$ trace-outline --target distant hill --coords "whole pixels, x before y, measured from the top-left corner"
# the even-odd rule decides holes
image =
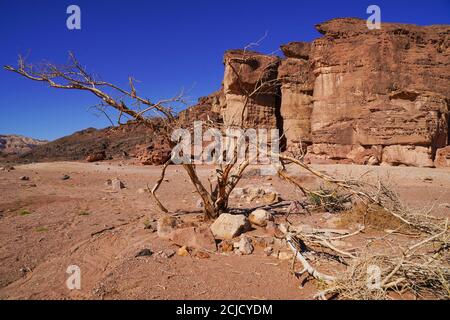
[[[133,151],[136,146],[149,144],[151,142],[153,135],[149,129],[143,125],[133,123],[129,123],[118,127],[110,127],[102,129],[88,128],[45,144],[37,146],[28,152],[20,154],[16,159],[19,162],[65,161],[78,160],[84,160],[88,155],[100,152],[104,152],[108,158],[126,155]]]
[[[20,152],[6,153],[0,152],[0,157],[3,162],[23,163],[28,162],[65,161],[85,160],[90,156],[102,154],[101,160],[130,158],[136,158],[141,164],[159,164],[164,161],[170,151],[168,144],[159,131],[161,121],[155,118],[155,131],[144,125],[132,121],[116,127],[109,127],[102,129],[88,128],[50,142],[47,142],[21,137],[30,144],[27,149],[24,145]],[[218,102],[217,92],[207,97],[200,98],[197,104],[179,113],[180,125],[192,125],[193,121],[213,119],[218,122],[219,116],[216,111]],[[16,150],[20,150],[19,143],[14,143]],[[4,146],[13,144],[5,142]],[[3,139],[7,142],[12,139]],[[13,150],[9,146],[7,150]]]
[[[4,155],[21,155],[25,153],[29,152],[38,146],[48,143],[48,141],[35,139],[19,135],[0,135],[0,153]]]

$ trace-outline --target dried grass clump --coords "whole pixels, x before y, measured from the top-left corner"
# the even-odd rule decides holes
[[[382,255],[366,256],[353,260],[351,265],[346,272],[340,276],[322,292],[317,296],[323,299],[326,298],[370,300],[392,299],[395,293],[402,294],[407,293],[417,298],[450,299],[450,272],[447,256],[447,261],[442,257],[430,259],[427,255],[419,255],[412,257],[393,257]],[[375,283],[377,276],[373,273],[376,268],[380,270],[378,287]]]
[[[413,233],[414,229],[407,225],[402,220],[388,212],[387,210],[377,204],[369,205],[361,202],[354,205],[351,209],[341,213],[339,222],[336,224],[340,227],[345,228],[357,225],[362,225],[367,228],[371,228],[379,231],[394,230],[401,233]]]

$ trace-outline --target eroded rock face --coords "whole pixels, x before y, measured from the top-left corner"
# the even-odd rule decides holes
[[[365,20],[349,18],[331,20],[315,26],[324,36],[310,43],[294,42],[281,46],[285,59],[236,50],[225,53],[225,68],[224,85],[225,107],[221,108],[225,124],[244,124],[254,127],[267,127],[276,126],[283,131],[288,150],[302,144],[307,147],[307,160],[316,163],[341,163],[406,165],[426,167],[445,164],[446,147],[449,143],[450,65],[450,26],[444,25],[426,27],[401,24],[382,24],[381,30],[368,30]],[[277,85],[269,86],[253,99],[246,99],[246,94],[262,79],[274,85],[277,78]],[[243,105],[247,108],[242,116]]]
[[[450,27],[423,27],[395,24],[383,24],[382,30],[373,32],[367,29],[361,19],[337,19],[322,24],[317,27],[325,36],[313,42],[311,53],[315,78],[314,95],[314,106],[311,118],[311,133],[313,143],[327,143],[347,145],[378,145],[385,146],[383,152],[384,162],[411,165],[432,166],[433,151],[447,144],[448,116],[448,103],[450,83],[449,35]],[[414,149],[406,146],[423,146]]]
[[[226,52],[224,57],[225,73],[223,82],[226,106],[222,110],[223,121],[225,125],[235,125],[256,128],[277,128],[277,113],[279,113],[279,89],[276,81],[280,59],[276,57],[263,55],[255,52],[240,50],[231,50]]]
[[[282,61],[278,71],[278,78],[281,83],[281,98],[280,113],[282,120],[283,129],[288,145],[298,144],[304,142],[311,143],[311,116],[313,109],[313,87],[314,80],[309,61],[302,59],[292,58],[288,58]],[[289,49],[290,51],[285,47],[283,52],[289,52],[289,54],[293,54],[297,48]],[[305,57],[305,53],[298,53],[299,56]]]

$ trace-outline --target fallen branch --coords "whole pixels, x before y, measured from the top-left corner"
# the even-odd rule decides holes
[[[332,276],[322,273],[318,271],[312,266],[308,262],[305,257],[301,253],[301,248],[294,236],[288,234],[286,237],[287,243],[289,247],[294,254],[296,259],[302,264],[303,268],[298,274],[302,274],[306,272],[313,277],[318,280],[326,282],[333,282],[336,278]]]

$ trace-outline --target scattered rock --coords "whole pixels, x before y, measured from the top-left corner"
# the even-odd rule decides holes
[[[269,212],[265,210],[261,209],[260,209],[253,211],[249,216],[249,220],[251,224],[263,227],[266,226],[269,221],[273,221],[273,215]]]
[[[20,272],[24,274],[28,273],[32,271],[31,268],[24,266],[25,267],[21,267],[19,270]]]
[[[27,183],[29,184],[24,184],[21,186],[28,188],[33,188],[38,186],[34,183]]]
[[[232,194],[232,196],[237,197],[241,197],[245,195],[245,191],[244,188],[234,188]]]
[[[278,238],[274,238],[274,245],[277,247],[285,248],[287,244],[285,239],[284,238],[280,239]]]
[[[21,176],[19,179],[23,181],[28,181],[31,179],[27,176]]]
[[[292,201],[286,211],[289,214],[298,214],[305,213],[305,209],[303,207],[301,202],[299,201]]]
[[[64,174],[61,178],[61,180],[66,180],[70,179],[70,176],[66,174]]]
[[[140,187],[137,191],[138,194],[143,194],[147,192],[147,189],[141,188]]]
[[[280,198],[278,194],[279,193],[274,192],[270,192],[261,197],[261,201],[265,204],[267,205],[274,204],[280,202]]]
[[[103,151],[99,152],[90,154],[86,157],[86,161],[89,162],[93,162],[102,161],[106,159],[106,155],[105,151]]]
[[[181,256],[185,257],[190,255],[187,247],[185,246],[180,247],[177,251],[177,255],[179,256]]]
[[[231,240],[223,240],[223,241],[219,243],[218,247],[220,252],[232,252],[234,249],[233,241]]]
[[[250,202],[265,195],[265,193],[266,193],[264,189],[257,187],[247,187],[244,191],[246,192],[244,193],[248,196],[247,198],[249,202]]]
[[[268,256],[271,256],[274,250],[273,247],[269,246],[271,247],[267,247],[264,249],[264,253]]]
[[[235,252],[236,254],[245,255],[249,255],[253,252],[254,248],[250,241],[247,237],[242,237],[239,242],[235,242],[234,244]]]
[[[273,221],[268,221],[266,227],[265,226],[266,233],[270,235],[271,236],[281,236],[281,232],[278,228],[275,222]]]
[[[247,219],[244,215],[234,215],[225,213],[221,214],[211,226],[210,228],[215,238],[223,240],[228,239],[232,239],[244,232],[249,228],[249,223]]]
[[[424,177],[423,180],[424,182],[428,182],[429,183],[433,182],[434,179],[431,177]]]
[[[168,216],[164,216],[157,220],[157,233],[160,238],[165,239],[169,239],[171,235],[171,233],[175,230],[177,225],[179,224],[179,220],[177,218]]]
[[[135,257],[139,257],[150,256],[154,253],[149,249],[143,249],[139,251],[135,256]]]
[[[268,240],[273,238],[257,237],[252,239],[252,243],[255,247],[266,248],[268,245],[270,240]]]
[[[283,252],[279,252],[278,257],[278,259],[283,260],[292,260],[294,256],[295,255],[291,252],[287,252],[281,251]]]
[[[115,178],[111,180],[111,183],[112,189],[118,191],[124,189],[125,187],[124,183],[120,180],[117,178]]]
[[[204,208],[204,204],[202,200],[200,199],[199,199],[196,204],[196,207],[199,208]]]
[[[353,207],[353,203],[350,201],[348,201],[342,204],[342,209],[345,210],[351,210]]]
[[[153,219],[151,220],[146,220],[142,223],[144,223],[144,229],[149,230],[152,232],[156,232],[157,230],[157,220]]]
[[[156,254],[156,255],[161,258],[168,259],[174,256],[177,252],[173,249],[168,249],[160,251]]]
[[[278,225],[278,229],[284,234],[288,233],[289,231],[288,225],[287,227],[286,224],[282,223]]]
[[[187,228],[177,229],[172,231],[169,236],[170,240],[176,244],[180,246],[186,246],[191,248],[200,249],[204,249],[212,251],[216,251],[217,249],[214,237],[211,231],[208,227],[189,227]]]
[[[305,224],[298,224],[300,225],[291,226],[290,229],[295,232],[300,233],[310,234],[313,233],[314,229],[312,226]]]
[[[206,259],[210,258],[210,254],[209,254],[206,252],[199,250],[195,252],[194,256],[200,259]]]

